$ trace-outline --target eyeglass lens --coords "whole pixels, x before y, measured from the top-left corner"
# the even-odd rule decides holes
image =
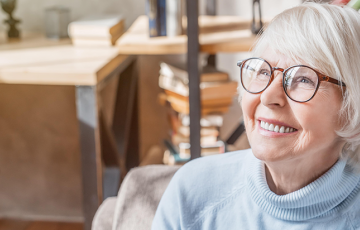
[[[296,66],[291,68],[290,68],[284,72],[283,79],[283,83],[284,89],[289,98],[296,101],[301,102],[307,101],[312,98],[316,91],[318,84],[318,77],[315,71],[307,67],[301,66]],[[271,68],[268,63],[261,59],[254,58],[246,61],[242,64],[241,75],[241,82],[243,86],[248,92],[253,93],[258,93],[263,91],[268,85],[271,79]]]

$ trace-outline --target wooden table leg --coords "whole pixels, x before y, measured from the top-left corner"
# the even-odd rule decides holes
[[[117,146],[120,162],[120,167],[128,169],[139,165],[138,130],[138,120],[137,83],[138,76],[137,67],[137,62],[133,61],[120,75],[117,92],[117,95],[114,113],[113,126],[113,131]],[[123,170],[122,177],[123,178],[128,170]]]
[[[116,196],[119,186],[120,181],[125,176],[127,167],[133,167],[138,165],[138,138],[137,93],[137,80],[136,61],[131,61],[121,72],[117,92],[116,102],[112,127],[105,121],[101,106],[101,100],[99,92],[101,88],[100,86],[76,86],[76,103],[80,134],[81,159],[82,167],[83,199],[83,209],[85,221],[84,226],[84,230],[91,230],[91,226],[93,218],[99,206],[105,197]],[[132,158],[126,158],[129,154]],[[101,85],[106,84],[106,81]]]
[[[79,123],[81,155],[82,173],[83,201],[83,209],[85,222],[84,227],[85,230],[91,230],[91,223],[96,212],[103,199],[102,188],[102,161],[101,157],[100,134],[98,96],[96,86],[76,86],[76,99],[77,115]]]

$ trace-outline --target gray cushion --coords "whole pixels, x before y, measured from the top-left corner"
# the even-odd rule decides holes
[[[180,166],[150,165],[148,166],[138,167],[133,169],[128,173],[123,182],[119,191],[116,205],[112,230],[142,230],[151,229],[151,225],[158,205],[163,194],[171,179]]]
[[[109,197],[101,204],[96,213],[93,220],[92,225],[92,229],[95,230],[111,230],[112,228],[113,220],[117,198],[115,197]]]

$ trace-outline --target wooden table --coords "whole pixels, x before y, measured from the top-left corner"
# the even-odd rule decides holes
[[[118,55],[118,48],[80,48],[70,45],[65,40],[61,45],[44,47],[37,47],[36,42],[23,44],[19,50],[15,44],[0,44],[0,84],[7,84],[65,85],[75,86],[77,115],[79,125],[82,169],[83,199],[83,209],[85,220],[85,229],[90,230],[93,217],[98,207],[104,199],[104,194],[116,195],[120,181],[126,173],[125,159],[129,141],[130,130],[137,131],[136,105],[136,83],[137,79],[134,56]],[[119,77],[114,118],[111,126],[104,121],[99,91],[114,77]],[[136,133],[132,141],[137,141]],[[38,48],[27,48],[34,46]],[[135,125],[132,129],[131,124]]]

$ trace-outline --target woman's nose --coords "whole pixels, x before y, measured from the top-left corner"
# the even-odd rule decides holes
[[[262,104],[270,108],[284,107],[287,102],[286,94],[285,93],[282,84],[282,73],[278,71],[273,74],[275,75],[272,82],[270,84],[262,93],[260,99]]]

